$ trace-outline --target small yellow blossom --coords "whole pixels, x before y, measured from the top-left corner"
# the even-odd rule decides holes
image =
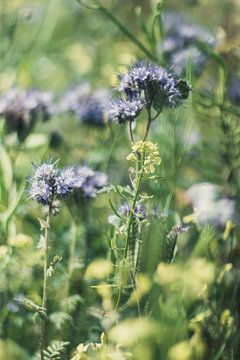
[[[148,141],[140,141],[138,142],[133,144],[132,147],[132,152],[127,156],[127,160],[130,161],[138,161],[143,164],[142,165],[142,169],[145,175],[152,174],[156,173],[155,172],[155,166],[160,164],[161,163],[161,159],[159,155],[159,152],[158,145]]]

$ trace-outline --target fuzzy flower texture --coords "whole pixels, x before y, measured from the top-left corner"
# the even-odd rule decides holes
[[[187,99],[191,88],[185,80],[178,79],[172,74],[165,69],[149,61],[137,61],[130,66],[127,73],[119,75],[120,84],[119,85],[119,90],[123,96],[120,98],[113,100],[108,107],[108,115],[110,120],[117,122],[120,124],[133,121],[140,114],[144,107],[146,107],[148,111],[153,107],[159,114],[164,107],[174,108],[182,103],[183,100]]]
[[[61,169],[57,167],[57,161],[48,160],[49,161],[40,165],[34,165],[35,171],[34,175],[29,178],[30,188],[28,191],[31,199],[32,199],[43,205],[49,206],[56,200],[60,200],[70,195],[73,191],[80,192],[83,197],[88,198],[92,198],[96,197],[97,193],[103,186],[107,185],[107,176],[100,172],[95,172],[86,166],[68,167]]]

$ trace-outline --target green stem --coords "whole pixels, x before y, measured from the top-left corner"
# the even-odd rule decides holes
[[[48,230],[50,226],[50,220],[52,208],[50,204],[48,211],[45,228],[44,231],[44,266],[43,285],[42,304],[42,308],[46,309],[47,299],[47,281],[48,275],[47,277],[48,261]],[[46,320],[44,317],[41,321],[40,338],[40,350],[41,360],[44,360],[45,338],[45,324]]]
[[[122,32],[125,35],[140,49],[151,59],[155,61],[158,61],[158,59],[156,55],[152,53],[131,33],[119,20],[98,1],[97,2],[99,6],[98,9],[102,11],[102,13],[108,17],[111,22],[117,26]]]
[[[129,131],[131,140],[134,144],[134,141],[135,143],[132,129],[132,121],[129,121]]]
[[[140,190],[141,180],[142,182],[143,172],[142,167],[144,159],[144,154],[141,160],[141,166],[139,171],[137,168],[137,180],[135,190],[135,194],[133,200],[132,206],[130,212],[127,225],[127,233],[125,246],[124,251],[122,267],[121,272],[120,286],[117,300],[115,308],[116,312],[118,308],[121,300],[121,299],[123,287],[123,281],[125,266],[126,260],[127,262],[127,257],[129,244],[131,232],[132,223],[134,214],[134,210],[136,205]]]
[[[152,120],[151,115],[151,111],[150,109],[152,108],[147,108],[148,120],[145,133],[143,139],[143,141],[145,141],[148,135],[150,128]]]

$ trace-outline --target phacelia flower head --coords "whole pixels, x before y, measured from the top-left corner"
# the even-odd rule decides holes
[[[29,134],[33,128],[37,120],[40,119],[44,121],[48,120],[51,114],[52,98],[52,94],[44,92],[40,92],[36,90],[27,90],[11,89],[3,95],[0,99],[0,115],[4,117],[6,125],[6,129],[7,133],[16,132],[18,137],[19,141],[23,141]]]
[[[105,112],[105,106],[107,102],[108,102],[110,97],[108,91],[107,91],[103,89],[92,93],[91,94],[85,101],[81,103],[77,113],[79,117],[81,122],[88,126],[103,127],[106,125]]]
[[[61,98],[61,99],[56,107],[56,112],[60,113],[65,112],[77,113],[79,111],[80,105],[88,99],[91,93],[91,88],[89,83],[85,82],[71,89],[64,92]]]
[[[30,195],[30,198],[34,200],[43,205],[50,205],[57,199],[61,199],[65,197],[71,193],[73,189],[76,185],[77,179],[74,167],[72,167],[61,169],[57,167],[57,162],[51,159],[47,162],[39,165],[34,165],[35,171],[32,177],[29,178],[30,187],[28,191]]]
[[[98,171],[94,171],[90,168],[87,166],[80,166],[75,169],[75,173],[76,181],[74,189],[75,189],[75,194],[78,195],[78,194],[82,197],[86,199],[95,198],[97,194],[100,189],[107,185],[108,181],[108,179],[107,175],[103,173]]]
[[[216,45],[216,40],[212,34],[209,31],[202,27],[192,23],[182,14],[170,13],[166,13],[163,19],[165,37],[160,47],[166,59],[171,65],[173,69],[177,74],[181,74],[189,63],[191,63],[194,69],[197,74],[200,74],[207,59],[207,55],[201,51],[199,44],[205,44],[212,48]]]
[[[183,100],[187,98],[190,90],[190,87],[187,82],[183,80],[179,80],[172,74],[165,69],[149,61],[144,60],[135,62],[130,66],[126,74],[120,74],[119,77],[120,81],[119,90],[124,92],[128,100],[136,99],[137,97],[143,99],[146,106],[153,106],[158,111],[162,110],[163,107],[175,107],[180,104]]]
[[[134,121],[140,113],[142,111],[144,104],[143,100],[139,99],[130,100],[120,99],[116,99],[111,102],[108,106],[107,110],[110,121],[119,122],[117,123],[121,124]]]
[[[57,112],[69,112],[73,114],[84,124],[89,126],[102,127],[106,124],[104,113],[105,105],[110,99],[109,92],[105,89],[101,89],[93,91],[88,83],[84,83],[68,91],[63,95],[61,100],[56,108]]]

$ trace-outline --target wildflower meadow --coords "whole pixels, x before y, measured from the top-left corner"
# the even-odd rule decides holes
[[[0,332],[0,360],[240,360],[240,122],[240,0],[33,0],[0,0],[0,7]]]

